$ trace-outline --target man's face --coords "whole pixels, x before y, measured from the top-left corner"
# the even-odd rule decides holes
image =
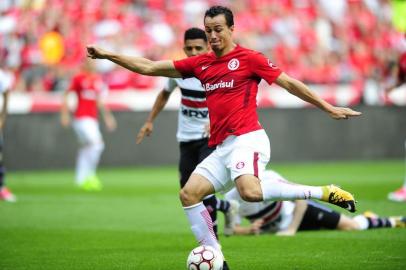
[[[202,39],[187,39],[185,41],[183,49],[186,55],[189,57],[199,55],[208,52],[208,47],[207,42],[206,42]]]
[[[210,45],[213,51],[220,51],[227,47],[229,47],[232,43],[232,33],[234,29],[234,26],[228,27],[226,23],[226,19],[223,13],[212,18],[207,16],[204,21],[206,35],[208,39]]]

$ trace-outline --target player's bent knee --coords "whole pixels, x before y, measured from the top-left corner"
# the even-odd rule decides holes
[[[216,193],[212,184],[204,177],[200,175],[196,174],[192,174],[188,180],[185,185],[180,191],[179,196],[183,206],[189,206],[194,205],[202,201],[205,196]]]
[[[258,202],[263,200],[263,198],[261,190],[253,189],[241,189],[240,191],[240,195],[243,200],[249,202]]]
[[[263,201],[263,193],[261,187],[260,182],[258,178],[252,175],[245,175],[238,177],[235,181],[238,191],[241,197],[244,201],[251,202],[258,202]]]
[[[186,188],[182,188],[179,193],[180,200],[183,206],[190,206],[198,203],[202,200],[195,194],[193,194],[190,190]]]

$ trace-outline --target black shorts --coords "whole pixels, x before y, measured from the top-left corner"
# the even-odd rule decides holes
[[[208,147],[208,138],[203,138],[205,139],[196,140],[188,142],[180,142],[180,158],[179,162],[180,182],[180,186],[183,187],[186,183],[191,174],[199,163],[202,161],[213,152],[215,148]]]
[[[341,214],[321,204],[317,203],[313,201],[308,201],[308,205],[303,217],[302,221],[299,227],[298,231],[309,230],[332,229],[336,229],[340,219]]]

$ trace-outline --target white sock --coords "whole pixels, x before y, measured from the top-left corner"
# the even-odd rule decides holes
[[[82,146],[79,150],[77,155],[76,168],[76,183],[79,185],[83,183],[86,178],[90,175],[92,170],[91,157],[91,148],[88,146]]]
[[[261,181],[261,187],[263,195],[263,200],[288,200],[309,199],[321,199],[323,194],[322,187],[301,185],[283,181],[284,180],[279,180],[274,182],[268,181]]]
[[[353,216],[353,220],[358,224],[359,228],[359,230],[364,230],[368,229],[369,225],[368,219],[363,215],[358,215],[354,217]]]
[[[200,245],[208,245],[218,250],[221,254],[221,248],[214,233],[212,221],[210,215],[207,210],[203,203],[204,202],[198,202],[200,203],[187,207],[183,207],[188,219],[191,226],[191,229]]]
[[[96,173],[97,167],[99,163],[101,155],[104,149],[104,145],[103,143],[99,143],[97,144],[93,144],[89,146],[89,166],[90,166],[89,170],[90,175],[95,175]]]

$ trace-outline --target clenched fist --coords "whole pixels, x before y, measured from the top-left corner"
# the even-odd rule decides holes
[[[107,53],[108,52],[94,45],[88,45],[87,47],[86,45],[87,52],[87,56],[93,59],[102,59],[106,58]]]

